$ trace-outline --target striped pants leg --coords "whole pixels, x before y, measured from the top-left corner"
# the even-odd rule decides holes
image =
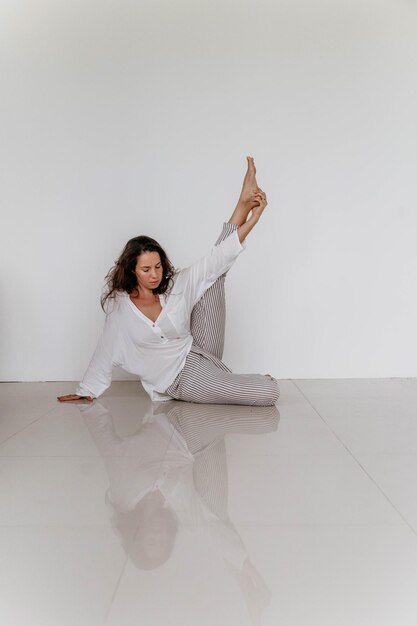
[[[165,392],[175,399],[191,402],[215,404],[231,404],[269,406],[274,404],[280,395],[277,382],[272,376],[256,374],[234,374],[221,360],[223,352],[225,323],[225,294],[224,287],[225,275],[223,275],[205,292],[193,310],[191,318],[191,332],[194,339],[194,343],[187,357],[184,368]],[[238,226],[226,223],[217,241],[216,245],[232,233]]]
[[[213,355],[218,359],[222,359],[223,355],[225,331],[226,310],[225,295],[225,286],[224,286],[226,274],[222,274],[217,280],[203,295],[194,307],[191,316],[191,333],[195,343],[203,350]],[[217,240],[215,245],[217,245],[235,231],[238,226],[228,223],[224,223],[222,230]]]

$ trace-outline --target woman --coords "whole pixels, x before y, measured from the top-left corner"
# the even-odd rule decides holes
[[[115,265],[107,276],[107,291],[101,302],[106,311],[106,319],[103,332],[89,366],[75,394],[57,397],[60,402],[84,399],[92,401],[110,386],[113,366],[120,366],[127,371],[138,375],[145,390],[152,400],[166,401],[172,399],[203,403],[255,405],[265,406],[274,404],[279,396],[277,381],[273,377],[255,374],[241,375],[234,374],[221,362],[224,340],[225,305],[224,282],[225,274],[243,249],[244,240],[258,222],[267,204],[266,194],[257,186],[254,159],[247,156],[248,166],[240,198],[229,222],[224,224],[222,232],[211,252],[189,267],[175,273],[165,252],[156,241],[148,237],[137,237],[129,241]]]

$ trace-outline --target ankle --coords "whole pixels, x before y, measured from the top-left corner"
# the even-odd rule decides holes
[[[242,202],[238,202],[228,223],[240,226],[245,223],[249,214],[251,210],[251,206],[249,204],[243,204]]]

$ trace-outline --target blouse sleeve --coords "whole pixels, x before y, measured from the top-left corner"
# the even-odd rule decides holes
[[[182,270],[176,282],[176,286],[178,290],[183,290],[191,307],[198,301],[206,290],[223,274],[229,270],[240,253],[244,250],[245,246],[239,240],[237,229],[233,233],[219,244],[213,247],[209,253],[190,266]]]
[[[83,378],[76,391],[76,395],[97,397],[104,393],[111,383],[113,366],[118,364],[115,358],[115,353],[118,341],[119,329],[117,316],[114,312],[107,314],[103,330],[92,358]]]

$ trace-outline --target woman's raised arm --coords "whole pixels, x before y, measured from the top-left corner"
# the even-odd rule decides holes
[[[252,209],[252,213],[249,219],[238,227],[238,231],[239,241],[242,243],[257,223],[259,220],[267,204],[266,194],[261,190],[260,190],[254,194],[253,199],[256,200],[258,204]]]

